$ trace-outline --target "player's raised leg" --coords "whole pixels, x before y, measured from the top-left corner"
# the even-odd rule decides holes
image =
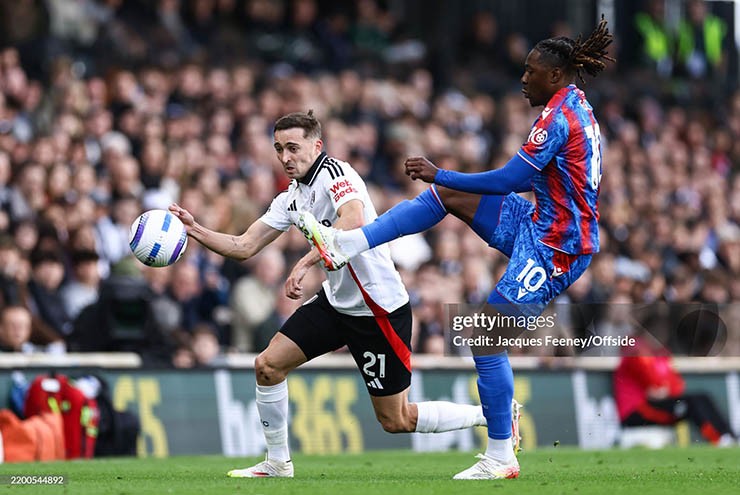
[[[293,477],[294,471],[288,445],[288,397],[287,374],[307,360],[302,350],[290,339],[281,333],[277,333],[271,341],[267,349],[255,359],[255,371],[257,380],[256,393],[256,402],[266,442],[267,452],[265,460],[248,468],[231,470],[227,474],[231,477]]]
[[[306,236],[318,249],[327,268],[333,270],[341,268],[353,257],[362,252],[402,236],[427,230],[443,219],[447,212],[436,190],[436,186],[432,186],[412,200],[402,201],[370,223],[359,229],[341,231],[323,226],[308,212],[301,213],[298,225]]]
[[[413,199],[399,203],[372,222],[359,229],[343,231],[321,225],[309,211],[301,214],[298,225],[308,240],[316,246],[327,268],[333,270],[341,268],[353,257],[362,252],[388,242],[401,236],[425,231],[440,222],[449,212],[469,224],[484,240],[489,241],[495,227],[504,196],[480,196],[434,185]],[[480,212],[479,205],[485,204],[485,215]],[[485,217],[489,218],[488,223],[480,220]]]

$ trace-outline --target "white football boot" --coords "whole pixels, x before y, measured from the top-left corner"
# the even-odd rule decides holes
[[[509,463],[503,463],[493,459],[483,454],[476,455],[480,460],[470,468],[455,475],[452,479],[461,480],[483,480],[506,479],[518,478],[520,473],[520,467],[516,455],[522,450],[520,445],[521,439],[519,427],[519,422],[521,415],[521,410],[523,406],[514,399],[512,399],[512,448],[515,455]]]
[[[308,241],[312,243],[317,249],[327,270],[332,271],[339,270],[349,262],[349,258],[341,252],[337,246],[335,238],[337,230],[333,228],[324,226],[308,211],[304,211],[299,216],[297,225]]]
[[[515,455],[509,463],[503,463],[489,457],[484,454],[478,454],[479,461],[471,467],[455,475],[452,479],[459,480],[486,480],[509,479],[518,478],[520,473],[520,466]]]
[[[294,468],[291,460],[283,462],[271,460],[267,459],[251,467],[240,469],[235,469],[228,472],[226,476],[237,478],[266,478],[270,477],[277,478],[281,477],[286,478],[294,478]]]

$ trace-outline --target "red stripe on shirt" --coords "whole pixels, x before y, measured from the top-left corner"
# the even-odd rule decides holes
[[[591,187],[589,179],[590,177],[587,151],[591,144],[580,121],[579,117],[572,109],[563,107],[563,111],[568,122],[574,124],[571,128],[571,133],[566,152],[567,161],[572,167],[567,173],[574,187],[573,197],[578,215],[578,226],[581,242],[581,250],[588,252],[593,247],[591,241],[591,216],[589,215],[591,208],[585,196],[587,189]],[[594,126],[593,118],[590,125]]]
[[[351,265],[350,263],[347,266],[353,279],[357,285],[361,293],[366,304],[370,309],[373,314],[378,325],[397,356],[407,369],[411,372],[411,364],[410,360],[411,354],[410,350],[396,332],[393,327],[388,317],[388,312],[377,304],[365,290]]]
[[[552,205],[553,215],[552,221],[548,228],[548,232],[542,240],[545,243],[559,247],[563,245],[563,238],[568,235],[572,217],[572,213],[568,208],[568,194],[562,180],[559,176],[555,167],[547,167],[545,171],[547,186],[550,196]]]

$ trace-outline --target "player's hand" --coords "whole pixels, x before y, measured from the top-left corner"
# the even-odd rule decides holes
[[[169,211],[174,215],[180,219],[185,226],[188,231],[195,223],[193,215],[185,209],[181,207],[178,204],[174,203],[169,206]]]
[[[303,297],[303,290],[302,281],[309,270],[310,266],[304,266],[304,264],[299,262],[292,270],[285,283],[285,293],[288,298],[297,300]]]
[[[438,170],[440,170],[430,161],[424,157],[408,157],[404,163],[405,169],[405,173],[413,180],[420,179],[425,182],[429,183],[433,183]]]

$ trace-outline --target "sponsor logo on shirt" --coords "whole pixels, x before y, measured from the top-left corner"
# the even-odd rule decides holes
[[[541,115],[541,120],[545,120],[552,111],[552,108],[548,107],[545,107],[542,112]]]
[[[349,194],[358,192],[354,187],[350,181],[346,180],[340,180],[330,187],[330,192],[332,195],[334,202],[338,202],[342,197]]]

